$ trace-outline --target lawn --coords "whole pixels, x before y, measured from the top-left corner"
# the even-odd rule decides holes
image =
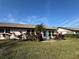
[[[27,41],[22,41],[12,40],[8,40],[0,41],[0,59],[79,59],[79,39],[73,38],[68,38],[65,40],[53,40],[52,42],[48,41],[50,42],[41,42]]]

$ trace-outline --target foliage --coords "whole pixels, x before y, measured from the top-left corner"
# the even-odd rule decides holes
[[[79,38],[79,34],[66,34],[65,37],[75,38]]]
[[[43,41],[43,38],[41,32],[45,31],[45,26],[42,24],[38,24],[40,25],[36,25],[35,29],[37,34],[36,36],[38,41]]]
[[[24,40],[31,41],[37,41],[38,40],[35,35],[29,35],[27,39]]]
[[[38,26],[37,24],[35,28],[36,32],[40,32],[45,30],[45,28],[43,24],[39,24]]]

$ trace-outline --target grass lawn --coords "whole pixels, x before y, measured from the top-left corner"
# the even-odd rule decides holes
[[[57,40],[50,42],[41,42],[27,41],[22,41],[12,40],[8,40],[0,41],[0,59],[79,59],[79,39],[72,38],[68,38],[65,40]]]

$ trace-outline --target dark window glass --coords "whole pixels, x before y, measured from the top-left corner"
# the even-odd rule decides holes
[[[10,33],[10,29],[6,29],[6,33]]]
[[[49,36],[51,36],[51,31],[49,31]]]
[[[27,30],[27,34],[29,35],[30,34],[30,30]]]
[[[0,29],[0,33],[4,33],[4,29]]]
[[[46,31],[42,32],[44,33],[44,36],[46,36]]]

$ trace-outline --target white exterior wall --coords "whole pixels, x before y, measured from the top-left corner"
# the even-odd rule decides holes
[[[66,29],[58,28],[57,32],[61,33],[62,31],[62,34],[76,34],[74,33],[76,32],[72,31]]]
[[[28,30],[16,29],[11,29],[10,32],[12,33],[16,33],[14,34],[19,35],[22,34],[18,31],[22,31],[22,33],[26,33],[27,31]]]
[[[10,28],[10,33],[15,33],[10,36],[10,39],[14,39],[14,38],[17,38],[18,39],[15,35],[17,35],[17,36],[21,34],[19,31],[22,31],[22,33],[26,33],[28,29],[12,29]],[[49,36],[49,30],[46,31],[46,33],[45,32],[46,36],[44,36],[44,33],[42,31],[41,33],[43,38],[50,39],[50,36]],[[5,39],[5,37],[2,36],[2,35],[0,35],[0,39]],[[53,38],[52,34],[54,34],[51,32],[51,38]],[[36,36],[36,31],[34,30],[34,32]],[[29,29],[31,34],[31,29]],[[4,31],[5,34],[5,31]],[[16,34],[14,35],[14,34]]]

